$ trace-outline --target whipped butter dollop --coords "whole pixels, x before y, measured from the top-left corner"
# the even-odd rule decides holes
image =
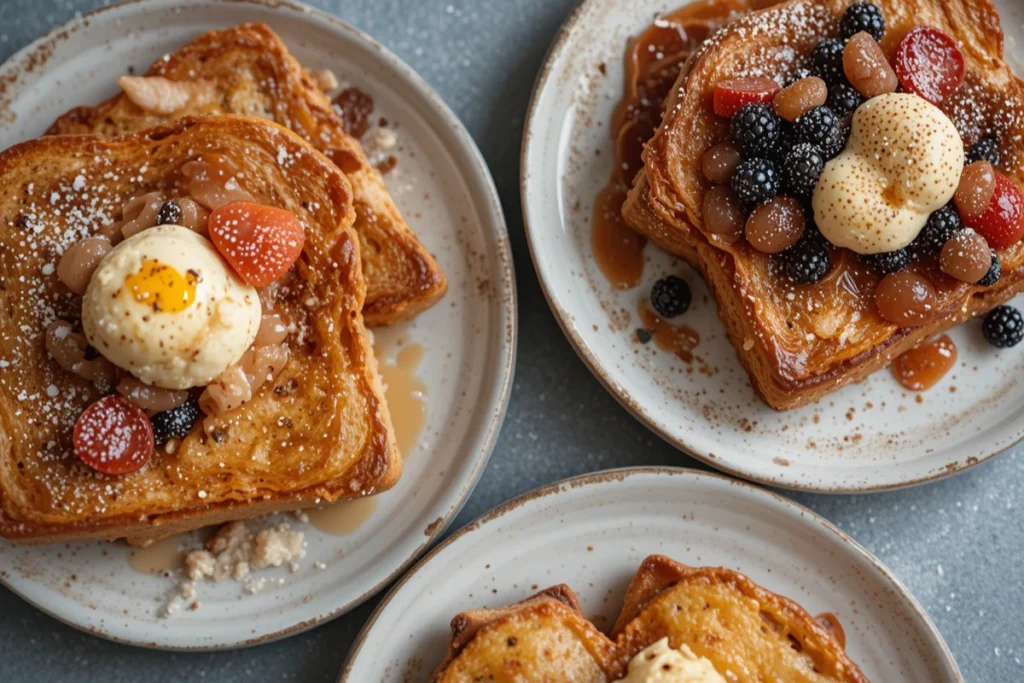
[[[833,244],[850,249],[860,254],[873,254],[894,251],[908,246],[923,228],[930,214],[950,201],[959,183],[964,163],[964,150],[962,140],[952,121],[938,108],[917,95],[901,93],[890,93],[870,99],[858,108],[853,117],[850,137],[842,153],[827,163],[814,191],[812,202],[815,220],[823,235]]]
[[[165,225],[147,229],[121,242],[106,255],[95,270],[83,298],[82,321],[85,337],[102,355],[146,384],[177,391],[207,384],[240,359],[253,342],[261,322],[262,309],[257,290],[243,283],[208,240],[184,226]]]
[[[670,648],[667,638],[662,638],[636,655],[629,663],[627,674],[620,683],[726,683],[724,678],[717,672],[711,662],[703,657],[699,657],[685,644],[678,650]]]

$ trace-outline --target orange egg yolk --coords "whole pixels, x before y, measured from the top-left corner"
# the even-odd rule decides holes
[[[195,271],[189,270],[184,277],[175,268],[153,259],[144,262],[139,270],[126,278],[125,285],[135,301],[152,308],[154,312],[179,313],[190,307],[195,302],[196,288],[199,278]]]

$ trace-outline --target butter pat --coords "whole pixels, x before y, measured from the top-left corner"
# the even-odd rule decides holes
[[[952,121],[937,107],[914,94],[890,93],[873,98],[859,107],[854,114],[849,142],[841,154],[827,163],[814,191],[812,202],[815,220],[822,233],[832,244],[850,249],[860,254],[873,254],[894,251],[908,246],[923,228],[930,214],[950,201],[959,183],[964,163],[963,143]]]
[[[711,662],[707,658],[697,656],[688,646],[684,645],[678,650],[669,647],[668,638],[662,638],[636,655],[629,663],[627,675],[619,683],[726,683],[724,678],[717,672]]]

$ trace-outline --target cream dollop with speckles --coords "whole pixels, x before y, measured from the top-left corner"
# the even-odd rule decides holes
[[[952,121],[937,107],[913,94],[890,93],[873,98],[859,107],[853,117],[850,137],[843,152],[827,163],[814,191],[812,202],[815,220],[823,235],[833,244],[865,255],[898,250],[910,244],[923,228],[930,214],[950,201],[959,183],[964,163],[964,150],[961,138]]]
[[[82,319],[84,332],[90,344],[117,366],[126,370],[145,383],[168,389],[180,390],[207,384],[240,359],[255,339],[263,310],[256,289],[241,282],[209,241],[186,227],[166,225],[145,230],[120,243],[102,260],[93,274],[83,300]],[[154,262],[171,268],[171,278],[191,278],[187,305],[178,299],[174,310],[164,310],[139,296],[139,288],[131,285]],[[159,272],[150,284],[155,291],[162,285]],[[181,295],[180,288],[167,294]]]
[[[726,683],[724,678],[717,672],[712,664],[707,658],[699,657],[685,644],[678,650],[670,648],[667,638],[662,638],[636,655],[629,663],[627,675],[619,683]]]

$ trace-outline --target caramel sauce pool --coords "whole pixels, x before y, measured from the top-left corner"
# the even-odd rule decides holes
[[[700,335],[689,326],[673,324],[659,317],[645,299],[639,306],[639,314],[643,328],[649,333],[656,344],[663,350],[673,353],[683,361],[690,363],[694,360],[693,351],[700,343]]]
[[[155,575],[183,568],[185,555],[183,544],[187,538],[179,535],[157,541],[145,548],[132,548],[128,560],[131,567],[139,573]]]
[[[644,146],[652,137],[661,120],[663,106],[688,56],[735,12],[745,11],[753,5],[765,5],[765,1],[751,3],[740,0],[712,0],[690,4],[662,16],[630,42],[625,55],[626,72],[623,96],[615,109],[610,128],[613,137],[615,166],[608,183],[596,197],[592,216],[591,245],[595,261],[606,278],[616,289],[629,289],[639,284],[644,270],[643,252],[647,239],[628,226],[622,216],[622,207],[630,186],[643,164],[641,156]]]
[[[414,450],[426,421],[427,409],[427,385],[416,373],[425,353],[425,348],[421,344],[411,343],[403,346],[397,354],[393,362],[379,361],[379,371],[386,388],[385,396],[394,427],[399,450],[404,459]]]
[[[647,240],[627,225],[621,214],[622,206],[626,197],[626,188],[618,184],[609,184],[598,195],[595,201],[591,238],[593,254],[598,267],[615,289],[629,289],[638,285],[643,275],[644,265],[643,250]]]
[[[924,391],[938,383],[955,365],[958,355],[955,343],[946,334],[936,339],[923,344],[902,354],[891,364],[891,374],[905,388],[912,391]]]
[[[312,525],[319,530],[327,534],[341,536],[353,533],[359,529],[367,520],[379,505],[379,499],[375,495],[354,500],[349,500],[337,502],[318,509],[310,509],[306,511]]]

